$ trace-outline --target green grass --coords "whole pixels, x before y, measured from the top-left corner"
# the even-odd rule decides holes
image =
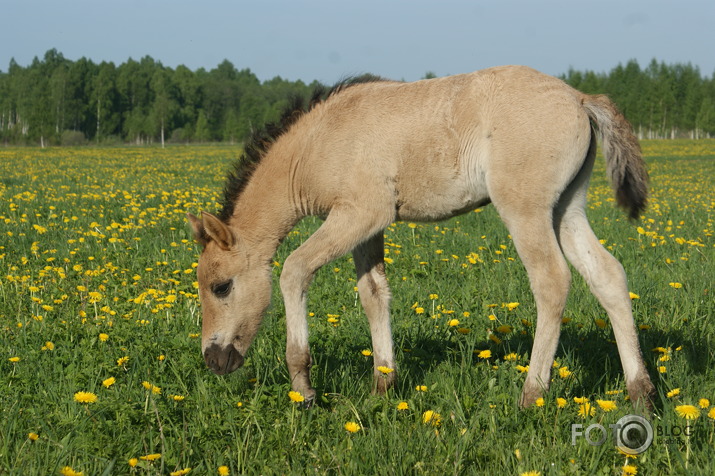
[[[348,256],[324,268],[316,276],[309,297],[313,382],[320,395],[316,407],[305,411],[288,398],[283,305],[276,281],[272,305],[242,370],[221,378],[207,370],[200,354],[200,315],[194,268],[200,250],[190,237],[184,213],[216,209],[225,170],[238,151],[224,146],[166,149],[0,149],[0,474],[58,474],[66,467],[84,474],[165,474],[191,467],[191,474],[215,474],[225,464],[232,474],[516,474],[534,470],[546,474],[621,474],[626,460],[609,438],[603,446],[591,446],[583,437],[571,445],[571,424],[611,424],[631,412],[610,325],[597,325],[607,317],[576,272],[556,360],[572,374],[565,379],[557,374],[542,407],[519,410],[517,404],[533,336],[535,308],[526,276],[507,232],[491,206],[439,224],[395,224],[386,231],[399,383],[386,397],[371,396],[372,360],[361,352],[371,347],[368,327],[355,292],[354,266]],[[631,290],[640,296],[632,302],[645,358],[658,392],[654,444],[630,463],[642,474],[711,474],[715,458],[715,391],[713,286],[715,145],[712,141],[645,143],[652,183],[651,205],[640,223],[629,223],[613,203],[600,161],[594,174],[588,211],[594,230],[626,268]],[[321,223],[308,217],[287,238],[276,255],[275,278],[288,254]],[[683,430],[688,422],[675,411],[677,405],[699,405],[701,399],[711,400],[691,424],[690,436],[668,436]],[[583,418],[573,397],[589,397],[596,414]],[[94,392],[98,401],[84,404],[73,400],[77,391]],[[441,415],[439,427],[422,421],[428,409]],[[614,401],[618,409],[607,413],[596,405],[596,399]],[[362,429],[352,434],[343,429],[347,422],[357,422]],[[112,376],[116,382],[107,389],[101,383]],[[478,357],[483,349],[492,352],[488,359]],[[566,399],[566,407],[558,408],[556,398]],[[160,453],[154,462],[140,457]],[[397,410],[399,402],[407,402],[408,410]],[[496,329],[511,326],[509,334]]]

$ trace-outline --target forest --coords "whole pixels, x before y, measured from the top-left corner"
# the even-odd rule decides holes
[[[182,65],[173,69],[148,56],[116,65],[112,62],[95,63],[90,59],[69,60],[54,48],[27,66],[22,66],[11,60],[7,71],[0,71],[0,143],[6,145],[146,144],[223,142],[240,143],[252,130],[277,119],[293,95],[307,95],[318,83],[307,84],[278,77],[261,82],[249,68],[238,69],[227,59],[211,70],[201,68],[194,71]],[[570,70],[560,77],[578,90],[591,94],[602,93],[610,96],[629,120],[640,138],[705,138],[715,136],[715,79],[701,74],[698,67],[690,64],[665,64],[654,59],[644,69],[634,59],[607,72]],[[435,77],[432,72],[424,77]]]

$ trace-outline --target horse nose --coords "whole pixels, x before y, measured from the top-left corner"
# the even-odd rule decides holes
[[[207,365],[213,372],[219,375],[230,373],[242,366],[244,362],[243,356],[231,345],[225,347],[221,347],[217,344],[213,343],[204,353],[204,358]]]

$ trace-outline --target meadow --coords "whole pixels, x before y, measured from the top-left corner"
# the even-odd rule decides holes
[[[525,273],[506,230],[492,207],[481,208],[446,222],[429,224],[395,223],[386,230],[385,258],[393,292],[392,313],[400,383],[384,397],[371,395],[372,366],[368,326],[357,297],[353,262],[347,256],[320,270],[312,286],[309,301],[313,378],[320,399],[307,410],[291,395],[284,354],[285,324],[277,280],[284,260],[320,223],[307,217],[289,235],[275,256],[273,302],[243,368],[225,377],[207,371],[200,352],[200,313],[195,270],[200,249],[191,236],[184,215],[217,209],[225,172],[240,151],[233,147],[0,149],[0,474],[94,475],[267,474],[712,474],[715,459],[715,311],[713,301],[715,141],[642,142],[653,188],[649,207],[639,222],[630,222],[615,205],[599,159],[591,185],[588,214],[596,234],[625,267],[644,356],[657,391],[653,444],[635,458],[617,450],[610,432],[601,446],[573,433],[571,425],[612,424],[634,411],[628,401],[609,319],[575,271],[549,393],[533,407],[522,411],[516,406],[528,363],[535,323],[535,308]]]

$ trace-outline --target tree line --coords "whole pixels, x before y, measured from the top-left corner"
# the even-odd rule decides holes
[[[131,143],[241,142],[252,130],[277,119],[293,95],[307,95],[319,84],[285,80],[279,76],[262,82],[248,69],[239,70],[227,59],[209,71],[202,68],[193,71],[183,65],[172,69],[146,55],[138,61],[130,59],[118,66],[111,62],[95,63],[86,57],[72,62],[53,48],[24,68],[11,59],[7,72],[0,71],[0,144],[78,145],[88,143],[110,144]],[[653,60],[644,70],[634,61],[619,65],[608,73],[569,70],[561,79],[583,92],[608,94],[618,105],[641,138],[715,137],[715,80],[702,75],[697,67],[687,64],[670,65]]]

